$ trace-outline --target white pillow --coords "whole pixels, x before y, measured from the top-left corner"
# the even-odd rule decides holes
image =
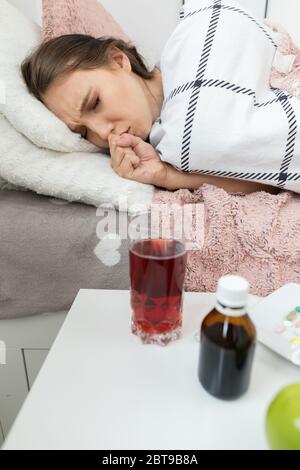
[[[79,134],[74,133],[39,101],[29,93],[21,73],[20,66],[24,58],[41,42],[41,28],[28,18],[19,10],[5,0],[0,0],[0,71],[1,89],[4,89],[4,101],[0,98],[0,111],[17,130],[39,147],[65,152],[99,152],[99,148],[83,139]]]
[[[99,153],[87,153],[81,152],[65,153],[39,148],[14,129],[4,116],[0,114],[0,186],[10,189],[16,189],[26,188],[37,193],[73,201],[77,201],[96,206],[114,207],[119,210],[133,212],[149,208],[154,194],[154,186],[121,178],[111,168],[109,156]],[[8,186],[3,180],[10,182]]]

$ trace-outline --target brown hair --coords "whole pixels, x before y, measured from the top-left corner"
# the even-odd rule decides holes
[[[135,46],[120,39],[108,36],[97,38],[88,35],[80,34],[68,34],[51,39],[40,45],[22,62],[21,67],[22,74],[28,89],[37,99],[41,101],[49,86],[58,78],[75,70],[96,68],[108,65],[110,60],[109,53],[111,48],[115,46],[127,55],[134,73],[147,80],[153,78],[154,74],[154,70],[148,71],[143,58],[139,53]]]

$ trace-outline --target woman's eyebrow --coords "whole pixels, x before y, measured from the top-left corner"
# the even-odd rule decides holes
[[[89,101],[90,96],[92,91],[92,87],[91,86],[87,94],[83,100],[81,105],[80,108],[80,117],[82,117],[83,112],[85,109]]]
[[[92,87],[90,87],[90,88],[82,102],[79,110],[80,114],[80,117],[82,117],[82,115],[85,109],[86,108],[89,101],[90,96],[92,91]],[[79,127],[83,127],[81,126],[77,126],[74,128],[73,129],[70,125],[69,127],[71,131],[76,132]]]

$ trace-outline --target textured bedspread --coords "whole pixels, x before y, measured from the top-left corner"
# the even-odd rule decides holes
[[[205,184],[195,191],[183,190],[173,192],[165,191],[157,191],[152,205],[173,206],[177,203],[181,205],[197,205],[204,203],[203,227],[199,224],[198,242],[200,246],[188,252],[188,266],[185,287],[186,291],[202,291],[215,292],[219,277],[226,274],[238,274],[247,278],[250,283],[250,292],[264,297],[288,282],[300,283],[300,195],[289,191],[282,191],[278,194],[274,195],[261,191],[245,195],[241,193],[231,194],[216,186]],[[195,224],[194,215],[189,224]],[[161,220],[165,216],[161,210]]]

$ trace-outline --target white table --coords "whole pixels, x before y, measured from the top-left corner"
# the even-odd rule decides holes
[[[214,398],[205,392],[198,381],[197,372],[199,345],[194,336],[202,317],[213,307],[214,294],[185,293],[183,338],[164,347],[153,345],[143,345],[130,331],[129,291],[81,290],[78,295],[28,396],[4,445],[4,449],[99,449],[103,450],[146,449],[150,450],[209,449],[267,449],[264,430],[264,419],[267,406],[280,388],[289,383],[299,380],[299,369],[259,344],[257,348],[250,389],[242,398],[233,402],[225,402]],[[252,305],[258,301],[259,297],[249,296]]]

